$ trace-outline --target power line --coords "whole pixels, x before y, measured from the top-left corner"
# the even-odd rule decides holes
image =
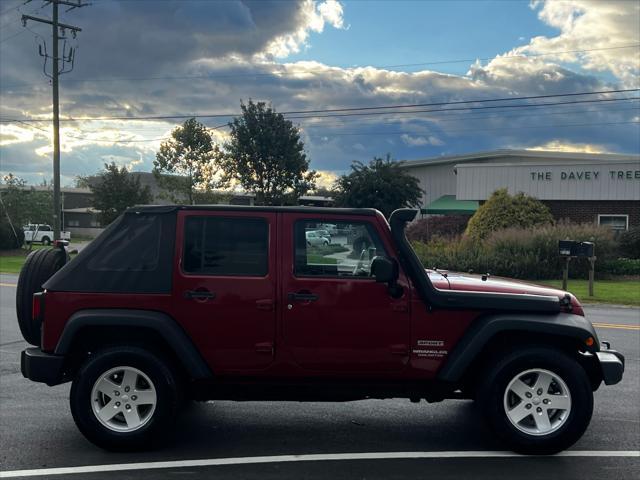
[[[448,109],[437,109],[394,112],[377,112],[382,114],[389,115],[420,113],[440,113],[453,112],[460,113],[461,111],[476,110],[490,110],[502,108],[521,108],[530,107],[553,106],[572,104],[611,102],[640,100],[640,97],[633,98],[613,99],[601,99],[577,101],[565,102],[559,102],[539,104],[517,105],[486,106],[482,107],[467,107]],[[315,120],[319,119],[352,116],[348,114],[340,114],[335,115],[287,117],[291,119],[311,119]],[[567,112],[541,112],[536,114],[524,115],[510,115],[513,116],[539,116],[559,114],[568,114],[575,113],[575,111],[569,111]],[[5,118],[0,120],[1,123],[12,123],[16,122],[25,125],[32,125],[28,121],[17,119]],[[147,141],[155,141],[164,139],[166,137],[160,137],[155,139],[135,140],[140,142]],[[229,125],[227,123],[216,127],[209,128],[209,130],[215,130]],[[496,115],[487,118],[498,118],[509,117],[509,115]],[[637,108],[633,107],[626,109],[617,109],[620,110],[636,110]],[[376,112],[368,112],[363,115],[374,115]],[[86,140],[83,138],[70,136],[70,138],[75,138],[81,140]],[[593,112],[593,110],[587,110],[583,112]],[[103,140],[106,142],[113,142],[110,140]],[[470,112],[470,117],[475,112]],[[456,119],[450,119],[447,121],[453,121]],[[126,142],[135,141],[133,140],[127,140]]]
[[[607,108],[607,110],[599,110],[591,108],[586,109],[544,112],[504,114],[487,114],[480,112],[471,112],[467,114],[461,119],[459,111],[451,112],[455,114],[446,116],[455,118],[441,118],[433,119],[435,123],[448,122],[473,121],[479,120],[511,118],[534,117],[540,117],[558,115],[564,115],[587,114],[591,113],[600,114],[613,112],[630,111],[636,111],[640,112],[640,106],[620,108]],[[322,127],[343,127],[348,125],[342,121],[332,123],[322,123]],[[388,121],[376,121],[375,125],[397,125],[400,120],[390,120]],[[414,120],[432,120],[429,117],[417,119]],[[445,111],[434,112],[437,113],[444,113]],[[375,119],[364,119],[367,120],[377,120]]]
[[[327,113],[331,115],[317,115],[318,119],[330,116],[346,116],[365,115],[365,113],[356,113],[378,110],[390,110],[394,109],[438,106],[459,105],[477,103],[502,102],[510,102],[514,101],[594,95],[603,95],[615,93],[627,93],[640,91],[637,87],[636,89],[622,89],[587,92],[575,92],[560,94],[553,94],[529,96],[480,99],[456,101],[390,105],[367,107],[347,107],[328,109],[299,110],[279,112],[286,116],[300,114],[304,117],[287,117],[291,118],[313,118],[314,114]],[[62,119],[60,121],[70,122],[83,121],[102,121],[163,120],[193,118],[229,118],[238,116],[238,113],[225,113],[223,114],[185,114],[165,115],[131,116],[78,117]],[[503,108],[530,107],[555,105],[556,103],[547,103],[543,104],[534,104],[491,106],[485,108]],[[558,103],[556,104],[585,103],[591,103],[605,101],[613,101],[628,100],[628,98],[620,99],[600,99]],[[50,119],[38,119],[28,118],[19,120],[26,122],[46,122]],[[423,113],[427,111],[411,110],[404,112],[391,112],[392,114]],[[382,111],[366,113],[369,115],[385,114],[389,113]],[[483,107],[466,107],[461,110],[475,110]],[[7,122],[10,120],[0,120],[0,122]],[[443,111],[450,111],[456,109],[447,109]]]
[[[462,119],[458,118],[441,120],[439,121],[473,121],[484,120],[488,118],[523,117],[537,117],[551,115],[573,115],[581,113],[604,113],[622,111],[637,110],[637,107],[630,108],[610,109],[605,112],[589,109],[576,110],[561,112],[540,112],[532,114],[498,115],[488,115],[484,114],[476,115],[470,115]],[[343,132],[335,133],[326,131],[322,132],[315,132],[319,129],[333,126],[324,124],[320,127],[304,127],[304,131],[315,135],[334,136],[351,136],[392,135],[412,134],[413,135],[426,135],[434,133],[421,130],[386,131],[372,132]],[[452,132],[475,131],[487,131],[507,129],[542,128],[555,127],[553,126],[563,127],[631,124],[639,123],[636,121],[625,121],[621,122],[600,122],[580,124],[565,124],[537,126],[533,125],[529,126],[486,128],[454,129],[442,129],[446,133]],[[64,137],[76,140],[98,143],[106,143],[110,144],[117,143],[125,144],[136,143],[148,143],[168,140],[169,136],[141,139],[103,139],[91,138],[87,136],[81,137],[68,134]],[[28,127],[36,129],[49,134],[50,132],[44,129],[22,121],[16,121]],[[344,123],[332,125],[339,127],[346,126]],[[385,123],[389,125],[393,124],[389,122]],[[86,132],[89,134],[98,132]]]
[[[445,130],[444,133],[454,132],[479,131],[494,131],[511,130],[555,128],[577,127],[635,124],[640,125],[640,121],[626,121],[624,122],[601,122],[589,123],[567,124],[533,125],[529,125],[514,127],[501,127],[491,128],[453,129]],[[400,135],[408,134],[415,135],[426,135],[433,134],[436,132],[414,131],[387,131],[385,132],[340,132],[336,133],[330,132],[316,132],[315,135],[322,136],[371,136]]]
[[[95,83],[125,81],[158,81],[210,79],[274,76],[289,76],[304,73],[312,74],[318,73],[318,69],[297,69],[290,72],[279,70],[275,70],[267,72],[225,74],[214,74],[171,76],[123,77],[113,77],[109,78],[99,77],[91,77],[83,79],[69,79],[65,83],[80,82],[90,82]],[[335,67],[345,70],[351,70],[359,68],[368,68],[383,69],[407,67],[433,65],[437,65],[473,62],[477,60],[484,61],[489,61],[495,59],[533,58],[574,53],[585,53],[599,51],[634,48],[640,48],[640,44],[632,44],[617,46],[587,49],[558,51],[533,54],[524,54],[506,55],[498,57],[488,57],[425,62],[403,64],[354,67]],[[6,89],[39,85],[38,83],[19,83],[10,85],[3,87]]]
[[[24,33],[26,32],[24,31],[26,30],[22,29],[21,30],[14,34],[7,37],[3,39],[0,39],[0,44],[1,44]]]
[[[589,52],[610,50],[632,48],[636,48],[640,47],[640,43],[620,46],[606,47],[587,49],[550,52],[539,53],[521,54],[509,55],[490,57],[471,59],[448,60],[442,61],[390,65],[378,68],[395,68],[416,66],[446,64],[454,63],[473,62],[477,60],[484,61],[488,61],[496,59],[523,58],[531,58],[573,53],[585,53]]]
[[[605,110],[600,110],[593,108],[547,112],[547,111],[528,113],[497,113],[470,112],[463,117],[465,118],[460,118],[461,111],[451,111],[452,115],[446,115],[453,118],[441,118],[433,119],[435,123],[450,122],[473,121],[491,119],[537,117],[563,115],[590,114],[588,113],[601,114],[615,112],[632,111],[636,111],[640,112],[640,105],[623,108],[608,108]],[[381,121],[375,118],[365,119],[375,121],[375,125],[397,125],[400,119]],[[348,125],[346,122],[339,119],[337,122],[329,123],[322,122],[322,127],[343,127]],[[87,134],[96,134],[101,133],[101,130],[81,130]],[[154,141],[168,138],[164,137],[154,138],[135,141]],[[430,117],[423,118],[409,119],[419,121],[432,120]],[[440,110],[433,112],[439,115],[448,111],[446,110]],[[136,131],[136,127],[128,128],[126,132]],[[313,117],[309,117],[310,120],[319,120]],[[146,125],[143,130],[147,130],[150,128]],[[605,108],[609,105],[603,105]],[[636,100],[640,100],[639,96]]]
[[[19,15],[23,13],[20,9],[32,0],[28,0],[12,8],[8,9],[8,11],[13,10],[18,10]],[[27,14],[32,15],[37,12],[43,9],[47,4],[46,2],[40,6],[35,8]],[[8,25],[16,19],[10,17],[6,17],[7,22],[2,25],[4,29],[4,25]],[[16,33],[0,41],[2,43],[14,37],[18,36]],[[19,31],[24,31],[18,25]],[[27,28],[29,30],[36,35],[39,35],[34,32]]]
[[[640,121],[624,121],[622,122],[592,122],[586,123],[564,124],[534,125],[523,125],[515,127],[468,128],[462,129],[448,129],[444,130],[444,134],[464,132],[475,132],[535,129],[558,128],[591,127],[597,126],[636,125],[640,125]],[[309,132],[315,128],[306,128],[305,132],[318,136],[334,137],[347,136],[376,136],[399,135],[432,135],[438,132],[430,132],[415,130],[387,131],[365,132],[332,132],[334,131]],[[91,142],[104,143],[133,143],[154,142],[167,139],[169,137],[161,137],[152,139],[108,140],[92,139],[84,137],[67,136],[70,138]],[[45,130],[30,124],[24,124],[30,128],[34,128],[49,133]]]
[[[26,1],[17,5],[13,7],[10,7],[1,11],[0,12],[0,16],[1,16],[12,10],[16,10],[23,6],[31,0],[28,0]]]
[[[313,119],[324,118],[328,118],[383,115],[403,115],[421,113],[425,113],[463,111],[490,110],[495,109],[543,107],[576,104],[591,103],[612,102],[634,100],[640,99],[640,97],[632,98],[583,100],[563,102],[552,102],[536,104],[504,105],[496,105],[480,107],[461,107],[441,109],[412,110],[408,111],[394,111],[372,112],[338,113],[323,115],[291,116],[286,117],[288,120],[313,118]],[[211,128],[215,130],[229,126],[229,123],[225,123]]]

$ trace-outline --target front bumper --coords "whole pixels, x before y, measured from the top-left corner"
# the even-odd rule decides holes
[[[50,386],[56,385],[65,382],[64,373],[64,356],[45,353],[37,347],[32,347],[21,352],[21,372],[24,377],[36,382],[45,383]]]
[[[613,385],[619,383],[623,376],[625,364],[625,359],[622,354],[614,350],[608,349],[608,346],[605,346],[605,349],[594,353],[596,356],[601,369],[603,381],[607,385]]]

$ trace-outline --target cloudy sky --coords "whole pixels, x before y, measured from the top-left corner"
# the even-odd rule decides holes
[[[193,115],[210,127],[223,126],[239,109],[240,100],[269,101],[279,112],[393,106],[389,109],[289,115],[300,128],[313,169],[323,172],[323,182],[349,169],[350,162],[390,154],[396,159],[407,160],[503,148],[518,148],[629,153],[640,152],[640,100],[640,92],[552,97],[490,103],[485,100],[640,88],[640,1],[551,1],[320,1],[92,0],[89,7],[67,11],[61,8],[61,21],[83,28],[76,40],[69,36],[66,46],[76,48],[74,71],[61,76],[62,185],[72,185],[75,176],[95,173],[104,162],[114,161],[133,170],[150,171],[159,144],[186,116]],[[40,44],[51,55],[51,27],[29,21],[25,29],[19,20],[24,13],[50,19],[51,6],[40,0],[0,0],[0,174],[11,172],[34,184],[51,178],[51,90],[38,49]],[[224,142],[227,128],[215,129],[217,140]],[[405,108],[401,105],[435,103],[439,105]],[[450,103],[481,99],[481,103]]]

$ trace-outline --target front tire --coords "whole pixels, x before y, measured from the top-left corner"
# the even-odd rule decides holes
[[[479,390],[480,406],[492,430],[507,446],[517,452],[528,454],[553,454],[568,448],[581,437],[589,425],[593,409],[593,394],[587,374],[577,361],[559,350],[546,347],[529,347],[508,353],[494,363],[485,376],[486,381]]]
[[[171,365],[161,357],[143,348],[130,346],[108,348],[91,355],[78,372],[72,384],[70,396],[70,406],[75,423],[89,441],[108,450],[126,451],[146,449],[153,447],[166,438],[166,433],[172,425],[180,404],[181,394],[177,375]]]

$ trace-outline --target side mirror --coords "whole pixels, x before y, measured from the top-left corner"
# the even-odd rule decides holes
[[[399,275],[397,262],[393,259],[390,259],[384,256],[375,256],[372,261],[371,266],[371,274],[378,283],[386,283],[390,284],[395,283]]]
[[[372,261],[371,266],[371,274],[378,283],[386,283],[389,295],[393,298],[400,298],[403,294],[403,287],[396,282],[399,276],[399,269],[397,261],[383,256],[375,256]]]

